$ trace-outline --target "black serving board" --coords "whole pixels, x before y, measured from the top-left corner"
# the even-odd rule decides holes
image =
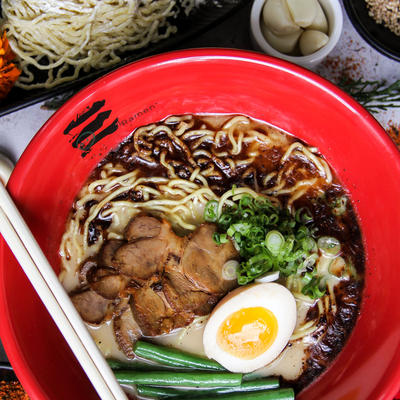
[[[98,70],[93,70],[88,73],[81,73],[79,77],[73,81],[65,83],[50,89],[45,89],[25,90],[15,87],[12,89],[7,98],[0,102],[0,116],[4,115],[61,94],[76,92],[91,82],[109,72],[128,63],[153,55],[176,49],[178,46],[182,46],[186,41],[202,33],[211,28],[245,5],[250,3],[251,0],[205,0],[199,7],[195,9],[186,17],[182,11],[174,23],[178,29],[177,33],[164,40],[133,52],[128,52],[121,56],[121,62],[109,68]],[[0,13],[1,11],[1,0],[0,1]]]
[[[373,18],[369,16],[367,4],[365,0],[342,0],[347,13],[353,25],[358,32],[371,46],[384,55],[393,59],[393,60],[400,61],[400,36],[397,36],[382,24],[377,24]]]

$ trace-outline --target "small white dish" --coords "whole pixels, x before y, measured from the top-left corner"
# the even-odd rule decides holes
[[[339,0],[319,0],[320,4],[323,9],[328,20],[329,28],[329,40],[326,45],[314,53],[306,56],[295,56],[282,53],[273,48],[268,42],[261,31],[261,18],[263,7],[266,1],[267,0],[255,0],[251,9],[250,22],[251,37],[255,49],[270,55],[302,66],[308,68],[312,68],[321,62],[333,49],[339,40],[343,26],[343,12]]]

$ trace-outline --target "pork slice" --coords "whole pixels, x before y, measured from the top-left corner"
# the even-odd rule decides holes
[[[125,230],[125,237],[127,241],[134,241],[138,239],[145,238],[151,238],[156,237],[160,234],[163,223],[157,219],[153,217],[146,215],[140,215],[133,218],[128,224]]]
[[[89,323],[94,324],[99,324],[105,320],[111,318],[113,313],[114,305],[113,301],[105,298],[94,291],[90,289],[87,289],[71,295],[71,299],[75,307],[81,316],[83,320]]]
[[[82,262],[79,268],[79,272],[78,276],[81,287],[87,285],[88,281],[87,280],[87,276],[93,268],[97,268],[97,263],[95,259],[93,258],[89,258]]]
[[[132,242],[137,241],[141,239],[146,239],[155,238],[168,241],[174,243],[175,241],[181,239],[173,232],[171,225],[168,221],[164,220],[158,220],[157,218],[150,216],[142,214],[131,219],[127,226],[125,230],[125,238],[128,242]]]
[[[143,239],[135,242],[124,244],[114,253],[113,264],[119,272],[139,281],[146,281],[156,274],[162,274],[163,266],[168,254],[168,244],[165,240],[155,239]]]
[[[181,268],[184,274],[192,283],[197,289],[216,295],[222,295],[237,286],[237,280],[226,280],[222,274],[223,267],[226,261],[237,258],[239,255],[230,240],[218,246],[213,239],[213,235],[216,231],[216,225],[207,223],[201,225],[191,236],[186,247],[181,260]]]
[[[163,292],[154,290],[150,287],[143,287],[132,291],[131,302],[132,313],[144,336],[155,336],[167,333],[177,328],[185,326],[193,320],[194,316],[193,314],[177,313],[172,309],[166,300]]]
[[[105,242],[102,246],[98,255],[98,264],[101,266],[107,266],[109,267],[113,265],[113,257],[115,252],[124,242],[125,241],[114,239],[110,239]]]
[[[107,299],[111,300],[119,297],[123,290],[124,290],[130,279],[126,276],[118,273],[115,269],[108,267],[103,267],[99,268],[94,268],[89,272],[88,277],[88,282],[90,286],[94,291],[102,296]]]
[[[218,300],[218,296],[212,295],[198,290],[183,274],[178,271],[169,270],[164,276],[162,284],[164,293],[167,300],[174,310],[179,313],[192,313],[197,316],[209,314]]]
[[[182,244],[183,239],[179,237],[173,232],[169,223],[165,221],[161,222],[151,217],[146,217],[146,220],[150,219],[158,222],[160,229],[158,236],[151,238],[145,238],[139,239],[133,242],[128,242],[117,249],[113,258],[113,264],[121,273],[129,276],[133,279],[142,284],[146,284],[150,280],[158,280],[161,275],[168,260],[173,254],[180,259],[181,255],[183,251]],[[140,217],[142,223],[145,217]],[[136,221],[136,217],[131,224]]]
[[[113,328],[116,341],[119,347],[128,358],[131,359],[135,358],[135,355],[133,351],[133,344],[141,337],[141,332],[139,327],[133,316],[132,311],[129,305],[124,308],[121,314],[114,318],[113,323]]]

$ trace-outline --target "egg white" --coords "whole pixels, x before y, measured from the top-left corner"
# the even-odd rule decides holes
[[[292,334],[296,324],[296,303],[294,298],[290,291],[285,287],[279,284],[270,282],[271,283],[263,283],[253,284],[238,288],[228,294],[222,300],[214,309],[206,325],[203,336],[203,343],[205,352],[208,357],[214,359],[231,372],[251,372],[266,365],[275,359],[286,346]],[[218,330],[228,316],[237,311],[250,307],[263,307],[271,311],[277,320],[278,326],[277,336],[271,346],[263,353],[255,358],[248,360],[236,357],[228,353],[220,348],[217,342],[217,338]]]

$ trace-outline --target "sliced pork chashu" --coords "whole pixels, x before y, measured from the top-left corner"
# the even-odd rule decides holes
[[[115,251],[125,243],[126,242],[122,240],[112,239],[106,241],[101,248],[101,249],[98,256],[98,264],[101,266],[106,266],[111,267],[113,264],[113,259]]]
[[[131,298],[131,306],[133,315],[145,336],[155,336],[170,332],[174,329],[188,325],[194,318],[194,314],[176,313],[171,307],[164,295],[163,291],[156,291],[149,287],[143,287],[133,291]]]
[[[238,253],[230,242],[228,242],[219,246],[214,243],[212,236],[216,229],[214,225],[210,224],[202,224],[195,232],[185,239],[185,243],[182,255],[178,263],[166,265],[163,280],[163,290],[168,301],[174,310],[178,312],[194,313],[197,316],[206,315],[210,313],[217,302],[227,291],[234,288],[237,284],[236,280],[228,280],[224,279],[222,272],[223,267],[226,261],[237,257]]]
[[[113,312],[114,308],[114,304],[112,300],[107,299],[97,293],[93,289],[88,288],[78,293],[72,295],[71,299],[75,307],[81,316],[83,320],[92,324],[99,324],[104,321],[112,317]]]
[[[196,316],[200,316],[209,314],[217,302],[219,297],[199,290],[186,278],[184,274],[178,271],[171,270],[165,273],[163,280],[163,290],[167,300],[173,309],[178,313],[188,313]]]
[[[114,269],[110,267],[100,267],[96,268],[92,268],[87,275],[87,279],[90,286],[94,291],[103,297],[107,299],[114,299],[120,296],[124,290],[129,281],[129,278],[119,273]]]
[[[88,274],[92,269],[97,267],[97,262],[95,258],[91,257],[87,259],[80,265],[78,274],[79,282],[81,286],[86,286],[88,282],[87,280],[87,276]]]
[[[238,257],[238,253],[231,241],[218,245],[213,241],[213,235],[216,231],[216,225],[207,223],[201,225],[191,236],[186,247],[181,260],[181,268],[184,274],[198,290],[199,290],[219,296],[221,296],[238,285],[236,279],[232,280],[228,280],[223,277],[223,266],[227,261]]]
[[[124,244],[115,252],[114,257],[113,264],[122,274],[126,275],[139,282],[149,280],[152,276],[161,274],[163,269],[163,264],[165,263],[167,255],[167,244],[165,241],[157,239],[141,239],[136,242]]]
[[[212,237],[217,228],[212,224],[203,224],[192,234],[182,238],[174,233],[169,223],[147,215],[139,215],[131,220],[125,230],[125,240],[110,240],[104,243],[96,259],[88,259],[81,268],[81,282],[87,285],[81,292],[74,295],[73,300],[85,321],[92,323],[99,323],[112,315],[116,340],[122,351],[132,359],[132,345],[139,335],[157,336],[188,325],[197,316],[209,314],[219,299],[237,285],[236,280],[225,280],[222,272],[225,261],[239,257],[237,252],[230,241],[219,246],[215,244]],[[89,300],[94,300],[91,306]]]
[[[152,238],[160,235],[162,228],[166,229],[170,229],[169,224],[161,221],[153,217],[146,215],[139,215],[131,220],[127,226],[125,230],[125,239],[129,242],[144,238]]]
[[[155,218],[147,216],[140,216],[133,219],[127,226],[126,233],[130,239],[134,238],[136,240],[124,244],[115,251],[113,258],[113,265],[123,274],[129,276],[134,280],[140,284],[146,284],[149,279],[157,280],[162,274],[166,263],[171,254],[175,254],[180,252],[181,244],[182,239],[173,232],[169,223],[165,221],[159,221]],[[144,228],[146,224],[150,225],[148,229]]]
[[[131,308],[126,301],[126,306],[122,308],[121,313],[114,318],[113,323],[113,327],[115,338],[117,342],[119,347],[127,357],[131,359],[135,358],[135,355],[133,351],[133,344],[140,338],[142,334],[140,329],[138,325],[133,316]]]

